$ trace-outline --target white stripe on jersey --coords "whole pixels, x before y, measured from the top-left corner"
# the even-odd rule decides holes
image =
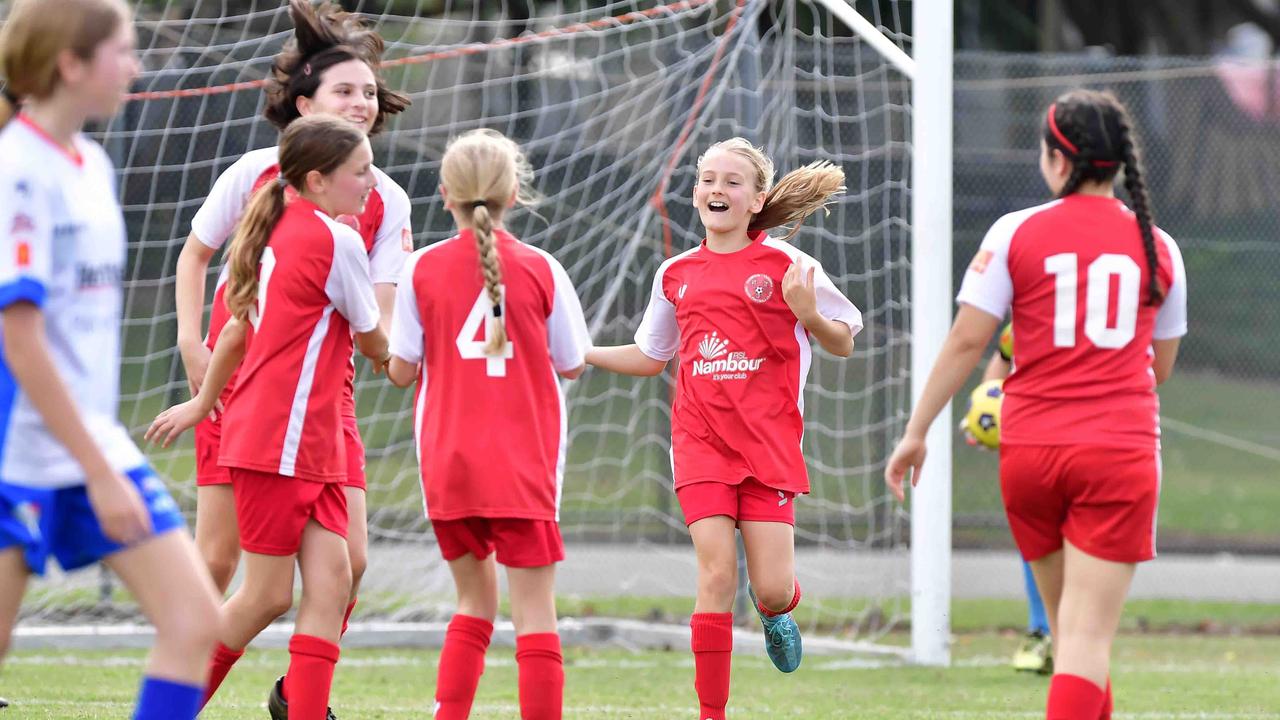
[[[279,470],[280,475],[293,477],[308,405],[320,352],[329,328],[334,307],[331,305],[324,308],[309,340],[303,362],[301,374],[295,393],[285,437]]]

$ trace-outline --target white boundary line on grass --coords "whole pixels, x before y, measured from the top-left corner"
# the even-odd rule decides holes
[[[1256,443],[1161,415],[1161,427],[1169,429],[1199,439],[1211,442],[1270,460],[1280,462],[1280,450],[1271,447]]]

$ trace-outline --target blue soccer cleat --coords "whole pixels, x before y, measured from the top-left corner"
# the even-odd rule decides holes
[[[802,658],[802,642],[799,628],[789,612],[772,617],[766,616],[760,609],[759,603],[749,583],[748,590],[753,606],[761,620],[765,637],[766,653],[777,669],[785,673],[792,673],[800,666]]]

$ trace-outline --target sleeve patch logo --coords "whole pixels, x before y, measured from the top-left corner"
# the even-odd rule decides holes
[[[993,257],[992,251],[983,249],[979,251],[974,257],[969,267],[969,270],[979,274],[984,273]]]

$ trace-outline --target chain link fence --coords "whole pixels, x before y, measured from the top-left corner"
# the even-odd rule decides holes
[[[1280,528],[1272,512],[1280,498],[1280,268],[1280,65],[1240,63],[1199,58],[957,53],[955,67],[954,277],[957,284],[988,227],[1002,214],[1050,199],[1038,170],[1039,137],[1046,107],[1060,94],[1075,87],[1111,90],[1129,107],[1139,131],[1157,223],[1180,243],[1189,279],[1189,333],[1182,344],[1177,373],[1162,389],[1164,480],[1159,524],[1161,549],[1280,551]],[[960,445],[956,451],[956,525],[959,544],[1008,543],[991,529],[1004,527],[994,460]]]

